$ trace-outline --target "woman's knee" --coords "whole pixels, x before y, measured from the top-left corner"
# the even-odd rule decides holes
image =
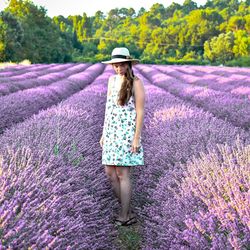
[[[105,172],[108,178],[112,181],[117,180],[117,178],[115,166],[110,165],[106,165],[105,168]]]
[[[118,167],[114,170],[116,170],[117,177],[120,179],[129,179],[130,177],[130,167]]]

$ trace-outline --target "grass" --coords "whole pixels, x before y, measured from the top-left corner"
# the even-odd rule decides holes
[[[137,250],[141,249],[140,246],[141,238],[139,228],[140,228],[139,221],[135,224],[127,227],[122,226],[118,226],[117,228],[118,232],[118,238],[116,244],[117,242],[118,249],[123,250]]]

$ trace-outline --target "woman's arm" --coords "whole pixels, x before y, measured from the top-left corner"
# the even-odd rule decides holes
[[[145,91],[143,83],[140,79],[137,78],[134,82],[134,93],[135,97],[136,115],[136,129],[134,137],[135,139],[139,139],[141,134],[142,127],[143,127],[144,118],[144,114],[145,96]]]

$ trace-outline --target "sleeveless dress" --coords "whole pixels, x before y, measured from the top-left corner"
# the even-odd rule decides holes
[[[135,153],[131,151],[132,147],[132,143],[136,127],[136,119],[135,100],[133,94],[130,98],[128,102],[124,106],[120,106],[117,101],[118,101],[118,95],[121,85],[121,76],[115,74],[110,83],[111,93],[110,97],[107,92],[107,98],[105,110],[105,116],[103,130],[103,137],[102,160],[102,164],[106,165],[125,166],[133,166],[144,165],[144,151],[141,142],[141,136],[139,139],[139,151],[135,152]]]

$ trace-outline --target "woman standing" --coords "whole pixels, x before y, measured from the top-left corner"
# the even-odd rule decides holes
[[[144,151],[141,142],[141,133],[143,125],[144,117],[145,89],[142,82],[139,78],[135,76],[131,66],[140,61],[132,58],[127,48],[116,48],[112,51],[111,60],[102,63],[111,64],[116,74],[110,77],[108,83],[108,89],[104,123],[102,136],[100,140],[100,144],[102,148],[102,164],[105,165],[105,172],[110,180],[115,194],[121,205],[121,210],[114,222],[118,225],[127,226],[137,222],[135,215],[131,211],[130,205],[132,190],[130,175],[131,167],[140,165],[144,165]]]

